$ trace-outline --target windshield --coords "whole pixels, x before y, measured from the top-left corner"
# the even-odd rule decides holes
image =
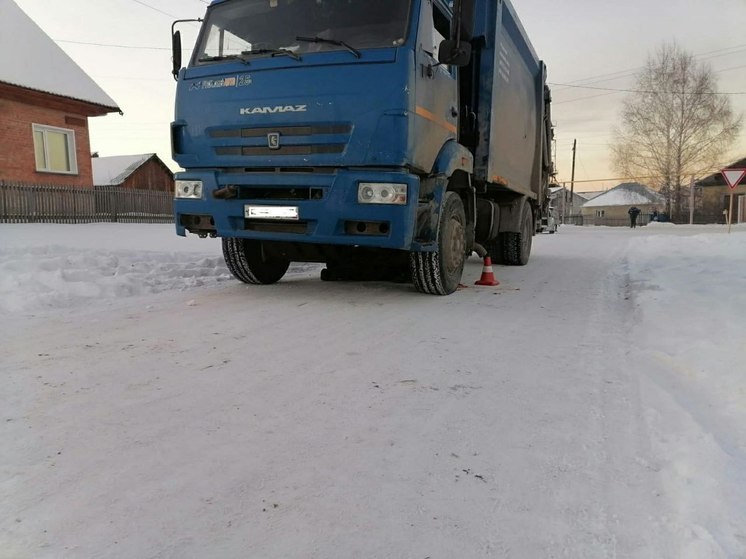
[[[253,55],[275,56],[288,54],[299,55],[312,52],[335,50],[346,50],[354,53],[361,49],[397,46],[405,42],[410,2],[403,0],[231,0],[209,10],[193,60],[193,64],[205,64],[232,57],[249,58]]]

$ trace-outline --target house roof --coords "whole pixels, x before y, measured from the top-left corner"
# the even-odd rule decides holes
[[[726,186],[725,180],[721,173],[718,172],[696,182],[696,186]],[[746,169],[746,158],[743,158],[725,167],[727,169]],[[744,184],[743,180],[740,184]]]
[[[115,101],[108,95],[24,12],[11,0],[0,0],[0,78],[0,82],[81,101],[107,108],[112,112],[120,110]]]
[[[663,204],[664,200],[662,196],[648,187],[639,183],[623,183],[615,187],[604,193],[599,195],[585,203],[583,207],[630,206],[635,205]]]
[[[599,196],[605,192],[603,191],[588,191],[586,192],[576,192],[576,196],[577,195],[586,200],[591,200]]]
[[[603,191],[593,192],[580,192],[574,191],[572,195],[588,200],[598,195],[603,193]],[[549,186],[550,194],[555,195],[560,192],[571,192],[568,188],[564,186],[555,185],[555,186]]]
[[[120,185],[139,168],[154,157],[157,159],[157,155],[153,153],[146,154],[103,157],[92,157],[93,181],[94,185],[99,186],[115,186]]]

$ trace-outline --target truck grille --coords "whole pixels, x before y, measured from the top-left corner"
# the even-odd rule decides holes
[[[208,136],[215,141],[214,149],[217,156],[281,156],[327,154],[336,154],[343,153],[349,141],[353,125],[347,124],[324,124],[301,126],[290,126],[220,129],[208,130]]]

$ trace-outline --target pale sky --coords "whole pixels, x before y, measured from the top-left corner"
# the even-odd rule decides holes
[[[580,88],[634,89],[634,73],[644,65],[648,55],[664,42],[677,41],[680,46],[709,64],[715,72],[721,92],[746,93],[746,0],[512,0],[538,54],[548,65],[549,81],[553,85],[553,120],[556,126],[558,181],[570,183],[572,141],[577,138],[576,191],[598,190],[615,186],[620,180],[598,181],[617,177],[611,165],[608,146],[619,117],[624,92]],[[202,17],[208,1],[204,0],[15,0],[19,6],[83,68],[121,107],[125,116],[115,114],[91,119],[91,146],[103,156],[157,152],[166,163],[176,168],[170,157],[169,124],[172,120],[175,83],[171,76],[170,27],[173,19]],[[723,155],[722,166],[746,155],[746,124],[731,152]],[[197,26],[182,24],[185,47],[191,47],[196,37]],[[729,96],[735,111],[746,114],[746,94]]]

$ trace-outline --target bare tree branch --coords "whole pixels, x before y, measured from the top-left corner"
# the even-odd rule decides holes
[[[646,176],[658,176],[651,184],[666,195],[668,212],[676,219],[682,218],[682,185],[687,183],[689,177],[699,175],[719,164],[742,126],[742,117],[734,114],[729,99],[718,94],[716,81],[710,67],[695,60],[693,56],[674,43],[664,45],[648,60],[646,66],[637,77],[637,92],[625,100],[621,113],[621,126],[614,130],[617,140],[611,144],[613,161],[616,171],[631,178]]]

